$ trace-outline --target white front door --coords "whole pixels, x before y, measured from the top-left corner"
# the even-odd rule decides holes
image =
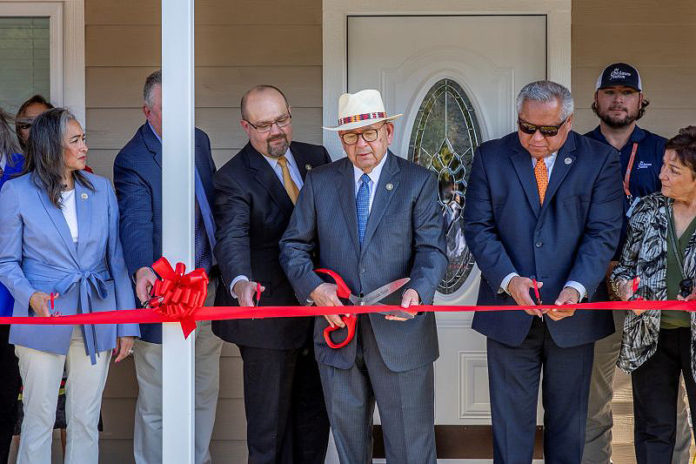
[[[481,276],[464,244],[460,214],[474,148],[483,141],[500,137],[514,130],[516,125],[515,97],[524,84],[547,77],[547,15],[469,15],[395,16],[349,15],[347,19],[347,90],[353,92],[367,88],[377,88],[382,92],[388,114],[404,113],[403,117],[395,122],[395,139],[391,148],[397,155],[411,159],[437,172],[440,180],[440,201],[448,223],[448,250],[450,266],[436,298],[438,304],[474,305]],[[485,348],[485,338],[471,329],[472,313],[442,313],[437,315],[441,355],[435,366],[436,425],[482,425],[491,424]]]

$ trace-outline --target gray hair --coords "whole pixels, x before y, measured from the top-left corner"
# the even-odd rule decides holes
[[[143,90],[143,97],[146,104],[151,109],[154,103],[152,100],[152,94],[153,88],[157,85],[161,86],[162,82],[162,77],[161,70],[157,70],[150,74],[146,79],[145,84]]]
[[[562,106],[561,115],[561,120],[566,120],[574,111],[574,101],[570,91],[562,85],[552,81],[544,80],[530,83],[523,87],[518,95],[516,103],[517,105],[517,113],[519,114],[525,101],[533,101],[545,103],[551,102],[556,100],[560,101]]]
[[[68,122],[77,121],[74,115],[68,110],[64,108],[54,108],[43,113],[34,120],[28,141],[25,157],[24,173],[31,173],[34,183],[45,191],[48,197],[56,207],[61,208],[62,204],[61,192],[65,189],[63,175],[65,171],[64,148],[63,142],[68,129]],[[87,188],[94,191],[94,187],[86,176],[81,171],[73,171],[72,175],[75,181],[80,183]]]

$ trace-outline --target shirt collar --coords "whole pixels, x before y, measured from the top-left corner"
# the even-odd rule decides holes
[[[542,158],[545,163],[547,167],[552,166],[554,164],[558,154],[558,152],[555,152],[544,158]],[[533,165],[536,165],[537,159],[530,156],[532,159]]]
[[[636,125],[629,139],[630,142],[635,142],[640,143],[646,136],[646,135],[645,131],[640,128],[640,127]]]
[[[646,136],[645,131],[641,129],[638,125],[635,125],[633,130],[626,144],[620,151],[622,151],[628,146],[630,146],[634,143],[640,143]],[[606,138],[602,132],[599,125],[592,131],[595,139],[606,144],[610,144]]]
[[[159,134],[158,135],[154,128],[150,123],[148,120],[147,123],[148,126],[151,130],[160,143],[162,143],[162,139]]]
[[[378,164],[368,175],[373,185],[377,185],[384,165],[386,160],[389,155],[389,151],[388,150]],[[354,164],[353,166],[355,183],[358,184],[359,181],[364,172],[358,168]]]
[[[295,166],[295,163],[294,158],[291,151],[289,146],[284,155],[287,160],[289,166]],[[278,163],[278,158],[272,157],[267,156],[262,154],[262,155],[267,161],[271,166],[274,170],[275,169]]]

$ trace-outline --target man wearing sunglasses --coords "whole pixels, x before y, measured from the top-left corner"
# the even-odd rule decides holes
[[[539,384],[543,376],[542,397],[544,409],[544,455],[547,463],[581,464],[594,342],[614,332],[611,314],[600,311],[575,311],[571,306],[594,292],[604,275],[619,239],[622,201],[618,158],[610,147],[584,137],[572,131],[574,102],[566,87],[550,81],[537,81],[524,86],[517,98],[518,132],[481,144],[475,155],[468,186],[464,213],[466,242],[482,272],[478,301],[479,305],[515,305],[556,304],[558,309],[476,312],[472,328],[487,336],[487,352],[494,441],[494,459],[496,463],[531,462],[533,455]]]
[[[584,135],[619,150],[624,196],[624,214],[621,238],[607,275],[611,273],[621,255],[629,218],[634,206],[640,198],[660,190],[661,184],[659,177],[666,139],[637,126],[637,122],[644,114],[649,103],[643,94],[643,84],[637,68],[625,63],[615,63],[606,67],[598,76],[592,109],[599,118],[599,126]],[[583,457],[583,464],[604,464],[611,461],[612,450],[611,445],[613,421],[611,403],[613,392],[613,381],[623,333],[625,311],[612,311],[616,330],[614,334],[596,343],[589,401],[585,449]],[[676,442],[672,462],[681,463],[688,461],[691,437],[683,388],[680,388]],[[591,301],[606,301],[610,299],[609,287],[604,280],[598,287]],[[665,318],[672,317],[667,311]]]
[[[241,125],[250,142],[215,174],[215,217],[218,228],[215,253],[227,291],[221,293],[217,304],[247,306],[254,306],[257,287],[262,291],[258,305],[300,305],[280,265],[278,243],[287,225],[308,172],[331,161],[325,147],[293,141],[292,112],[284,95],[278,88],[268,85],[259,85],[246,92],[241,101]],[[329,426],[312,341],[313,317],[218,321],[213,323],[213,331],[224,340],[237,344],[243,361],[244,399],[247,424],[247,443],[250,463],[269,464],[323,464],[327,449]]]

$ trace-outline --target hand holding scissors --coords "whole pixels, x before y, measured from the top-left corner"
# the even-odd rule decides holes
[[[347,299],[356,306],[367,306],[379,304],[379,301],[392,294],[411,280],[408,278],[403,278],[389,283],[363,296],[357,296],[353,294],[340,276],[336,273],[327,269],[317,269],[315,272],[328,275],[336,282],[336,290],[335,295],[339,298]],[[340,323],[337,321],[332,325],[332,319],[327,318],[329,324],[324,331],[324,336],[325,340],[330,347],[335,349],[344,347],[351,341],[355,334],[357,320],[357,316],[353,314],[347,314],[343,316],[338,316]],[[331,333],[344,327],[349,331],[342,342],[334,343],[331,337]],[[406,311],[390,311],[382,314],[394,316],[407,319],[413,318],[413,315]],[[327,306],[341,306],[340,299],[338,304],[330,304]]]

